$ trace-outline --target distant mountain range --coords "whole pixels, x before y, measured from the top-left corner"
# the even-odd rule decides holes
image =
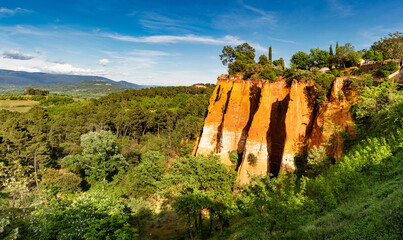
[[[13,71],[9,70],[0,70],[0,88],[6,89],[11,88],[16,88],[25,86],[36,85],[42,85],[62,83],[75,83],[100,81],[118,85],[126,88],[139,89],[143,88],[152,87],[149,85],[140,85],[123,81],[114,81],[110,79],[104,77],[94,76],[74,75],[60,74],[55,74],[36,72]]]

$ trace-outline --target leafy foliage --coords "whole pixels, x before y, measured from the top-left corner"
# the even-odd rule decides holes
[[[126,165],[125,158],[119,152],[115,141],[115,137],[110,131],[102,131],[98,132],[91,132],[81,136],[81,145],[83,148],[83,153],[80,155],[72,155],[65,157],[62,161],[63,166],[72,171],[78,173],[83,169],[85,172],[85,176],[90,181],[103,181],[107,180],[110,181],[114,175]]]
[[[129,221],[130,216],[125,207],[120,201],[104,194],[95,193],[91,194],[86,194],[81,198],[73,202],[66,200],[52,200],[48,206],[44,205],[32,213],[35,220],[33,227],[34,238],[39,239],[121,239],[137,239],[136,230],[130,226]]]
[[[311,61],[309,56],[307,53],[303,52],[300,51],[300,52],[295,53],[292,57],[290,61],[291,61],[292,66],[298,69],[306,70],[311,64]]]
[[[314,79],[314,82],[315,86],[317,89],[317,93],[316,102],[319,104],[326,100],[328,95],[329,95],[333,82],[335,78],[334,75],[326,73],[320,73],[322,74],[318,74]]]
[[[167,198],[173,200],[172,206],[177,214],[184,217],[184,222],[190,236],[197,235],[201,236],[203,227],[202,216],[203,209],[208,209],[210,213],[210,220],[212,225],[215,216],[218,220],[221,232],[225,221],[235,213],[236,207],[232,191],[235,186],[236,176],[236,172],[228,168],[219,162],[219,158],[215,155],[203,156],[200,155],[196,157],[179,158],[173,163],[163,181],[164,192]],[[210,228],[210,234],[212,229]]]
[[[383,59],[402,59],[403,57],[403,33],[399,32],[394,32],[396,33],[390,33],[388,37],[381,38],[379,41],[374,43],[371,47],[371,49],[377,51],[381,53],[383,57]]]

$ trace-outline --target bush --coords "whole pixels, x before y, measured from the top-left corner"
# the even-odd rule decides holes
[[[43,240],[52,239],[89,239],[93,240],[98,239],[137,239],[136,230],[130,226],[129,221],[130,215],[121,201],[104,194],[96,193],[91,194],[87,194],[73,202],[66,200],[52,200],[49,205],[44,205],[32,213],[33,217],[37,220],[33,222],[33,232],[34,238]]]
[[[46,105],[44,106],[50,105],[54,105],[69,104],[74,102],[73,98],[68,97],[56,96],[50,96],[46,99],[42,99],[40,102],[41,105]]]
[[[298,81],[308,81],[312,79],[313,79],[314,75],[313,73],[307,70],[293,69],[286,69],[283,73],[284,76],[286,77],[288,85],[289,84],[291,84],[294,79]]]
[[[344,98],[344,92],[341,90],[337,92],[337,96],[340,101]]]
[[[353,69],[351,72],[351,75],[357,76],[362,75],[363,72],[362,71],[360,68],[355,68],[357,69]]]
[[[40,101],[46,99],[46,97],[42,95],[34,95],[30,97],[30,100],[36,101]]]
[[[329,156],[326,154],[326,150],[325,147],[321,146],[317,147],[318,146],[313,146],[308,156],[307,160],[309,172],[311,177],[316,176],[328,169],[331,163]]]
[[[50,168],[46,170],[46,171],[42,178],[41,184],[45,186],[48,189],[54,194],[61,193],[69,193],[74,191],[78,189],[82,179],[73,173],[64,169],[58,170]]]
[[[346,86],[350,86],[351,88],[360,90],[368,86],[368,87],[373,86],[373,77],[369,74],[368,74],[355,78],[351,77],[345,80],[345,84]]]
[[[343,72],[338,71],[337,69],[333,69],[331,72],[331,74],[335,76],[336,77],[343,77],[344,76]]]
[[[30,88],[27,89],[23,92],[27,95],[40,95],[45,96],[49,94],[49,91],[45,90]]]
[[[229,154],[229,158],[231,162],[231,163],[236,164],[238,160],[238,154],[236,150],[232,151],[228,153]]]
[[[255,166],[257,162],[257,158],[254,154],[250,153],[249,153],[247,157],[247,159],[248,163],[252,166]]]
[[[331,74],[325,73],[320,73],[322,74],[318,74],[314,79],[314,83],[318,93],[316,99],[317,104],[319,104],[326,100],[327,97],[331,89],[335,76]]]
[[[384,78],[388,77],[391,73],[390,72],[386,70],[379,69],[375,72],[375,76],[380,78]]]
[[[395,62],[391,61],[390,60],[387,64],[381,67],[383,69],[390,72],[394,72],[398,70],[398,64]]]
[[[274,82],[276,79],[276,73],[269,67],[265,67],[267,68],[264,68],[259,71],[259,75],[261,79],[269,80],[270,82]]]
[[[396,62],[390,61],[388,63],[382,66],[379,66],[376,72],[375,71],[375,76],[377,77],[384,78],[388,77],[390,74],[398,70],[398,64]]]

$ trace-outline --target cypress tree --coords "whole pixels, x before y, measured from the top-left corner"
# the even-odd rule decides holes
[[[270,45],[269,50],[269,60],[271,64],[272,61],[272,48]]]
[[[332,56],[333,56],[333,49],[331,44],[329,50],[329,55]]]
[[[339,49],[338,40],[336,43],[336,55],[338,55],[338,47]]]

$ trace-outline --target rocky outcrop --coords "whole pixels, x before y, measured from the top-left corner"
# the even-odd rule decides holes
[[[340,78],[335,81],[329,101],[318,109],[314,108],[313,99],[310,95],[308,90],[314,88],[312,83],[294,81],[288,85],[282,80],[276,82],[243,80],[241,75],[232,76],[222,75],[218,78],[217,86],[210,100],[210,105],[196,153],[205,154],[212,152],[220,155],[223,163],[236,168],[241,183],[247,183],[251,175],[258,175],[270,173],[276,175],[280,172],[294,170],[294,155],[300,151],[306,142],[308,149],[315,145],[320,145],[330,137],[331,133],[326,127],[327,122],[343,127],[348,126],[351,119],[350,111],[350,104],[337,93],[342,90],[344,79]],[[238,162],[231,162],[229,156],[230,151],[238,151]]]
[[[308,145],[308,150],[315,146],[325,145],[329,154],[333,154],[336,160],[340,159],[343,148],[343,143],[340,131],[344,131],[352,133],[355,131],[352,129],[353,121],[350,111],[351,103],[346,99],[353,99],[354,97],[353,93],[344,87],[344,80],[347,78],[345,77],[335,79],[330,95],[330,101],[326,102],[320,106],[315,119]]]

